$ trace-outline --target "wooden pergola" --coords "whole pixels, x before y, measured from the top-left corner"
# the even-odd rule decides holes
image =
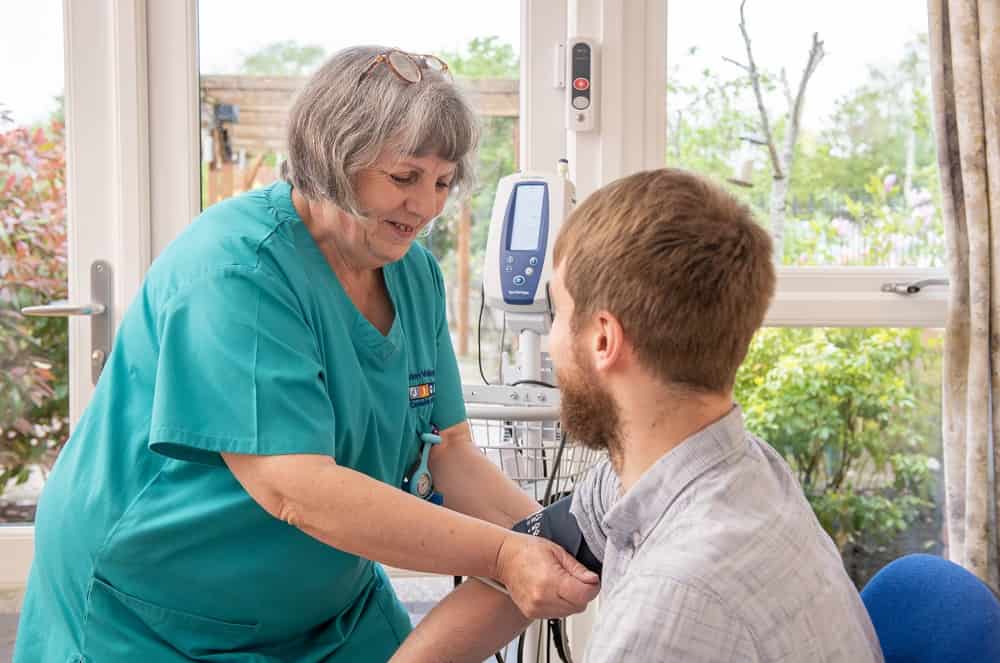
[[[209,161],[207,177],[207,205],[271,180],[275,175],[264,165],[268,155],[282,155],[285,151],[285,134],[288,109],[297,91],[307,79],[303,77],[275,77],[228,75],[201,76],[201,123],[204,132],[212,136],[212,155]],[[482,117],[519,118],[518,81],[513,79],[460,79],[455,83],[462,88],[474,109]],[[468,354],[469,319],[471,207],[467,200],[461,203],[456,235],[457,294],[456,326],[458,355]],[[217,122],[216,110],[221,104],[238,108],[238,120]],[[516,168],[519,161],[518,121],[514,121],[512,137]]]

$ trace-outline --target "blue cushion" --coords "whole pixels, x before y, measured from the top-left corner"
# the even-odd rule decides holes
[[[947,663],[1000,662],[1000,602],[987,586],[971,573],[957,564],[932,555],[914,554],[895,560],[879,571],[863,589],[861,595],[878,635],[887,663]]]

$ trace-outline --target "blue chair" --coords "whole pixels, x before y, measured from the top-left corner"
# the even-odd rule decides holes
[[[913,554],[893,561],[878,572],[862,590],[861,596],[874,624],[887,663],[1000,663],[1000,601],[983,582],[964,568],[945,559],[925,554]]]

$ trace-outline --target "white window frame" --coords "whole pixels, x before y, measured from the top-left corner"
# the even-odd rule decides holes
[[[112,313],[116,328],[153,259],[198,211],[200,203],[196,0],[63,0],[66,90],[69,295],[71,302],[90,301],[90,264],[99,259],[110,263],[114,274]],[[0,526],[0,613],[19,609],[33,553],[34,526]],[[76,422],[92,394],[89,319],[70,318],[70,421]]]
[[[522,0],[521,89],[522,116],[521,149],[526,168],[549,170],[559,157],[568,157],[579,200],[610,180],[644,169],[665,166],[666,112],[666,33],[668,18],[668,0],[561,0]],[[883,284],[947,278],[945,269],[854,267],[784,267],[779,269],[777,291],[764,324],[771,326],[830,327],[944,327],[949,294],[947,287],[931,286],[909,296],[881,291]],[[596,38],[600,49],[600,133],[579,133],[567,131],[563,120],[564,92],[553,88],[553,49],[575,35]]]

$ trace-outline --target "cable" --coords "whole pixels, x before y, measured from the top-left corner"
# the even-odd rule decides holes
[[[546,302],[550,320],[550,324],[554,322],[555,314],[552,305],[552,300],[550,288],[550,282],[546,280],[545,288],[546,286]]]
[[[549,619],[548,626],[551,632],[553,640],[557,653],[562,661],[568,663],[572,660],[569,652],[568,641],[566,637],[566,628],[563,620],[559,619]]]
[[[503,381],[503,356],[505,339],[506,325],[506,310],[503,313],[503,319],[500,338],[498,358],[498,373],[501,384]]]
[[[531,379],[521,379],[523,380],[518,380],[512,383],[510,386],[528,385],[549,388],[556,388],[555,385],[549,383],[544,381]]]
[[[483,316],[485,308],[485,288],[484,283],[481,283],[481,302],[478,319],[477,344],[478,365],[480,374],[484,384],[489,386],[490,384],[484,373],[482,357],[482,330]]]
[[[567,440],[567,436],[564,431],[560,431],[561,435],[560,445],[557,449],[556,456],[553,463],[553,469],[549,476],[543,498],[543,507],[551,503],[552,491],[554,480],[559,470],[563,453]]]
[[[545,627],[545,655],[546,663],[550,663],[551,659],[551,651],[552,645],[551,641],[552,635],[552,630],[551,628],[552,620],[548,620]]]

